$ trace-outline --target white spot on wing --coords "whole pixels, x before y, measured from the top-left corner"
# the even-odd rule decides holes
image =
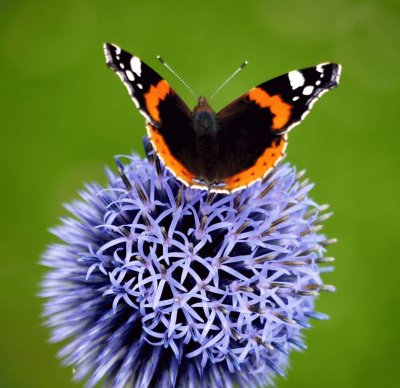
[[[124,69],[125,67],[124,63],[120,62],[119,65],[121,69]]]
[[[322,89],[320,93],[313,98],[310,103],[307,110],[302,114],[300,121],[294,124],[295,125],[301,124],[299,123],[304,120],[304,118],[308,115],[316,101],[318,101],[321,96],[329,91],[329,89]]]
[[[310,85],[308,86],[307,86],[304,88],[302,93],[304,94],[302,95],[311,95],[314,89],[314,87]]]
[[[299,96],[295,96],[295,98],[294,96],[292,100],[295,101],[299,100],[300,97]]]
[[[342,67],[339,63],[338,65],[337,76],[335,81],[336,81],[337,84],[339,84],[339,80],[341,75]]]
[[[139,58],[135,56],[133,58],[132,56],[130,63],[131,69],[134,73],[140,77],[141,75],[141,62]]]
[[[134,81],[135,79],[134,75],[133,75],[132,71],[128,70],[126,70],[125,73],[127,77],[130,81]]]
[[[141,83],[137,83],[137,85],[139,89],[143,89],[143,85]]]
[[[319,81],[318,79],[316,82],[316,85],[320,85],[321,83],[320,79]]]
[[[292,71],[288,73],[288,77],[292,88],[294,90],[298,88],[303,86],[305,81],[304,77],[301,72],[297,71]]]

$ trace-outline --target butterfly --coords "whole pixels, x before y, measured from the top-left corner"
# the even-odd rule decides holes
[[[105,43],[104,48],[107,65],[121,78],[138,110],[145,117],[148,136],[157,154],[169,171],[185,185],[214,192],[230,193],[244,188],[267,175],[284,155],[287,144],[287,133],[304,119],[320,96],[338,85],[342,66],[334,63],[322,63],[318,65],[290,72],[256,86],[229,104],[217,113],[213,111],[205,97],[201,97],[192,111],[163,78],[141,60],[113,44]]]

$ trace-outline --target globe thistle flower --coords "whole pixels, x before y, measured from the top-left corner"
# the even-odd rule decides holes
[[[125,167],[117,157],[118,175],[107,169],[108,183],[106,189],[92,183],[80,192],[81,199],[65,206],[73,217],[63,218],[61,224],[51,231],[63,242],[49,246],[41,262],[52,269],[44,277],[41,295],[47,299],[44,310],[45,319],[52,332],[51,341],[66,344],[59,354],[64,364],[75,369],[74,379],[87,381],[89,388],[102,381],[113,387],[196,387],[200,386],[221,387],[245,386],[252,387],[270,385],[275,374],[284,375],[290,351],[305,349],[301,330],[310,327],[309,318],[326,319],[325,315],[314,311],[314,300],[320,291],[332,291],[334,287],[323,284],[319,274],[330,269],[319,265],[332,260],[324,256],[327,244],[333,243],[320,234],[320,223],[330,215],[322,213],[327,207],[318,205],[307,196],[313,185],[306,180],[300,183],[301,174],[288,164],[280,165],[265,179],[238,193],[225,195],[185,187],[163,168],[146,139],[147,159],[143,160],[136,155],[130,156]]]

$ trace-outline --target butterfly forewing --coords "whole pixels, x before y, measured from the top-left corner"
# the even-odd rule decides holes
[[[163,78],[137,57],[132,55],[115,45],[106,43],[104,47],[107,64],[122,80],[136,106],[146,119],[148,134],[157,153],[172,172],[187,184],[193,184],[192,180],[197,172],[197,164],[195,156],[195,134],[191,124],[192,116],[190,109]]]
[[[283,156],[286,148],[286,133],[303,119],[320,96],[325,92],[337,86],[340,74],[340,65],[327,63],[288,73],[261,84],[240,97],[224,108],[217,114],[219,126],[218,139],[222,145],[219,161],[219,178],[225,181],[229,190],[235,190],[263,177]]]

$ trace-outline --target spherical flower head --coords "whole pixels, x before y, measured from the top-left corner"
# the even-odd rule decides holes
[[[52,331],[52,341],[66,344],[59,354],[65,364],[74,368],[76,381],[85,379],[89,388],[101,381],[112,387],[233,387],[235,383],[240,386],[251,387],[270,385],[275,374],[283,375],[291,349],[303,350],[302,329],[309,327],[309,318],[324,319],[325,315],[314,312],[314,300],[320,290],[332,291],[332,286],[323,285],[320,273],[330,269],[319,265],[332,259],[324,257],[326,246],[332,242],[319,233],[321,223],[329,214],[320,215],[327,207],[319,206],[307,196],[313,184],[299,181],[299,174],[288,164],[277,166],[270,176],[237,193],[217,194],[186,187],[164,168],[146,140],[147,159],[143,160],[136,155],[130,156],[125,166],[117,159],[118,175],[107,169],[109,183],[105,189],[93,183],[80,193],[81,199],[65,206],[72,216],[62,219],[62,224],[51,231],[63,241],[49,247],[43,256],[42,263],[51,268],[44,278],[41,295],[47,298],[44,311],[46,322]]]

